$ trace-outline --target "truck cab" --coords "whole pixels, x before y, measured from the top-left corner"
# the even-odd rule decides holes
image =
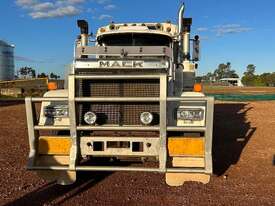
[[[213,98],[207,97],[202,93],[199,85],[195,85],[195,72],[199,55],[199,38],[190,39],[191,18],[183,18],[184,4],[179,9],[179,22],[177,26],[171,22],[157,23],[130,23],[118,24],[112,23],[98,29],[94,41],[90,41],[89,26],[85,20],[79,20],[78,25],[80,33],[75,42],[74,60],[68,75],[68,91],[50,91],[41,98],[26,97],[26,103],[30,148],[28,168],[36,171],[45,177],[50,177],[62,184],[72,184],[76,179],[76,171],[133,171],[166,173],[166,183],[173,186],[180,186],[186,181],[196,181],[207,183],[212,172],[212,137],[213,115]],[[109,160],[138,161],[154,161],[154,165],[149,167],[143,164],[136,166],[124,166],[110,165]],[[34,112],[35,102],[42,102],[39,117],[36,117]],[[51,133],[43,134],[44,131],[55,131],[55,136]],[[94,157],[100,160],[100,165],[93,161]],[[191,57],[190,46],[193,42],[193,54]]]

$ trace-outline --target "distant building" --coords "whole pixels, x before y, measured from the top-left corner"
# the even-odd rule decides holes
[[[14,45],[11,45],[1,40],[0,41],[0,81],[6,80],[10,80],[14,79]]]
[[[218,80],[223,83],[226,83],[231,86],[236,86],[243,87],[244,86],[239,78],[225,78]]]

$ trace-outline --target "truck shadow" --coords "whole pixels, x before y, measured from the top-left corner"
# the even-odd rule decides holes
[[[49,183],[44,185],[39,188],[28,193],[18,199],[6,204],[5,206],[24,205],[36,205],[40,206],[45,205],[59,205],[63,203],[77,195],[79,195],[97,184],[105,179],[109,176],[113,174],[113,172],[104,172],[100,171],[94,172],[81,172],[83,171],[77,173],[77,180],[74,184],[65,186],[59,185],[54,182]],[[115,165],[118,166],[127,166],[130,165],[126,162],[116,162]],[[101,162],[92,162],[88,161],[88,162],[84,164],[95,165],[102,166]],[[103,165],[106,166],[111,165],[111,162]]]
[[[112,173],[110,172],[103,172],[99,173],[91,172],[82,172],[77,175],[79,176],[77,182],[71,185],[67,186],[58,185],[53,182],[47,184],[25,195],[20,198],[13,201],[4,206],[23,205],[56,205],[60,204],[73,197],[80,194],[88,189],[92,187],[104,179]]]
[[[247,112],[253,108],[246,103],[215,103],[214,123],[213,144],[213,171],[215,175],[219,176],[224,174],[230,166],[237,163],[244,148],[256,130],[256,127],[251,127],[250,123],[247,118]]]

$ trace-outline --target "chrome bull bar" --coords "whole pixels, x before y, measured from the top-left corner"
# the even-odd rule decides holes
[[[108,75],[90,76],[69,75],[69,90],[70,91],[68,98],[50,98],[52,97],[34,98],[29,97],[25,98],[28,128],[29,144],[30,149],[28,165],[27,168],[31,170],[60,170],[83,171],[135,171],[158,172],[193,173],[203,173],[212,174],[212,138],[213,116],[214,99],[211,97],[167,97],[167,78],[166,74],[161,74],[157,75]],[[79,166],[77,163],[77,158],[80,153],[78,143],[79,145],[78,131],[90,131],[103,130],[115,131],[120,130],[129,131],[133,130],[144,131],[159,131],[159,148],[158,152],[159,164],[159,168],[129,167],[107,166]],[[103,102],[124,102],[128,101],[139,102],[137,101],[159,102],[160,106],[160,122],[159,126],[146,127],[144,126],[80,126],[76,125],[76,115],[75,102]],[[153,78],[160,78],[160,98],[129,98],[125,97],[121,98],[112,98],[108,97],[104,98],[100,97],[101,98],[79,98],[74,96],[75,86],[75,80],[81,78],[85,79],[116,78],[118,79],[123,78]],[[205,168],[167,168],[167,131],[180,131],[201,132],[205,132]],[[38,154],[36,149],[39,136],[39,130],[65,130],[70,131],[70,136],[72,139],[72,146],[70,152],[70,160],[68,166],[36,166],[34,160]],[[180,127],[167,125],[167,102],[203,102],[206,106],[206,123],[204,127]],[[44,126],[38,125],[36,115],[34,102],[52,101],[61,102],[67,101],[69,106],[70,125],[66,126]]]

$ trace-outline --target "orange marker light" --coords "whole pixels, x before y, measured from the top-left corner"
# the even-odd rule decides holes
[[[105,28],[101,28],[100,31],[102,33],[104,33],[106,31]]]
[[[57,83],[53,82],[49,82],[48,85],[48,90],[57,90]]]
[[[194,86],[194,90],[193,88],[194,92],[202,92],[202,84],[198,83],[195,83]]]

